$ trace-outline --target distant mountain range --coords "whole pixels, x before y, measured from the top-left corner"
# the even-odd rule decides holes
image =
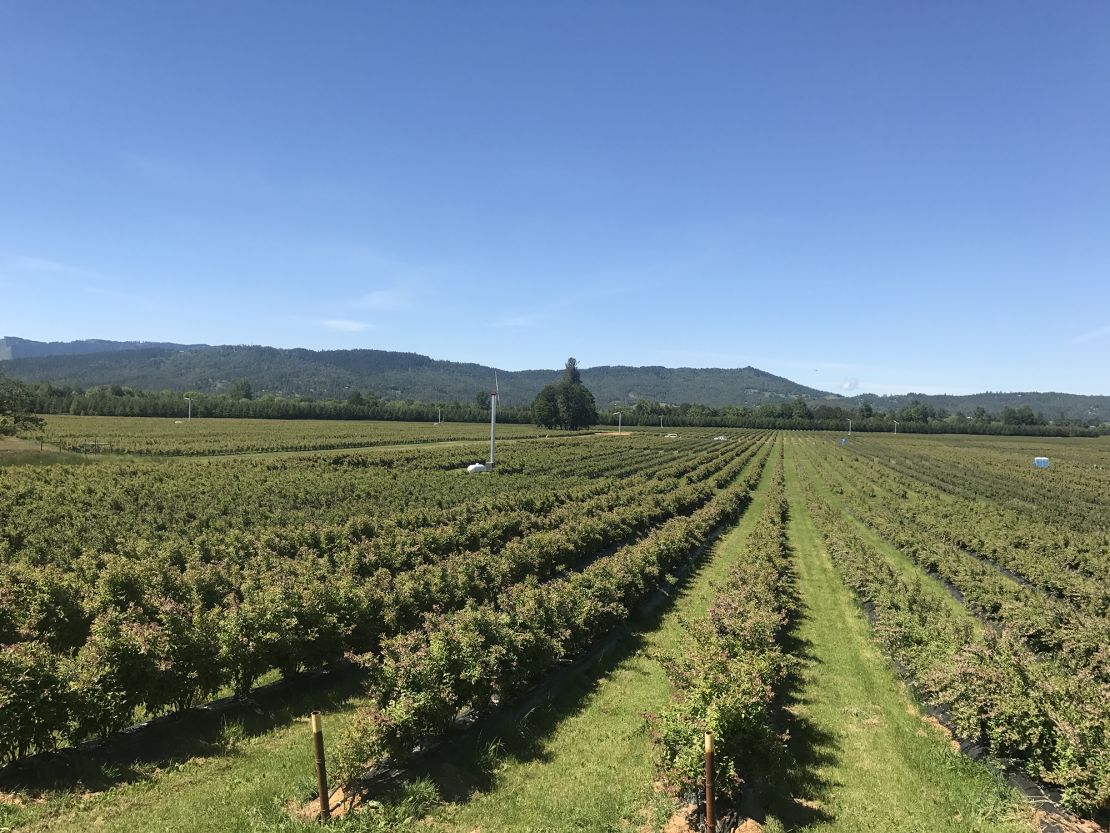
[[[10,336],[0,339],[0,362],[13,359],[55,356],[73,356],[100,353],[151,349],[174,350],[185,350],[206,347],[208,345],[182,345],[170,343],[133,341],[123,342],[94,339],[65,342],[40,342]]]
[[[220,346],[93,340],[48,343],[10,337],[0,339],[0,371],[16,379],[82,388],[112,384],[148,390],[191,390],[217,393],[247,379],[255,394],[298,395],[320,398],[346,398],[353,392],[371,393],[383,399],[411,399],[424,402],[470,402],[491,387],[495,369],[483,365],[436,360],[419,354],[366,349],[318,351],[251,346]],[[811,388],[752,367],[734,369],[601,366],[582,369],[582,377],[601,407],[620,407],[644,398],[673,404],[694,403],[712,406],[772,404],[796,398],[851,407],[867,403],[882,411],[898,410],[916,399],[938,408],[971,414],[977,406],[996,414],[1005,407],[1028,407],[1047,416],[1099,422],[1110,420],[1110,397],[1041,392],[987,393],[964,396],[909,394],[894,396],[859,395],[847,397]],[[562,370],[497,371],[505,405],[528,405],[544,385],[556,379]]]

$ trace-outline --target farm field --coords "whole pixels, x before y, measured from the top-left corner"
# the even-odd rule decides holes
[[[1110,754],[1105,743],[1110,722],[1110,684],[1107,676],[1110,627],[1106,595],[1110,582],[1110,531],[1107,512],[1108,450],[1105,444],[1002,442],[998,443],[861,437],[844,447],[819,437],[797,438],[797,478],[803,487],[808,511],[837,570],[867,610],[880,649],[897,662],[922,698],[940,711],[958,735],[1055,789],[1065,805],[1082,812],[1105,814],[1110,794]],[[1053,467],[1030,476],[1031,448],[1042,454],[1050,447]]]
[[[299,420],[196,418],[190,420],[146,417],[104,417],[53,415],[46,417],[45,441],[53,446],[66,451],[174,456],[190,456],[335,449],[489,439],[489,425],[473,423],[443,423],[352,420]],[[498,438],[534,438],[565,433],[527,425],[500,424]]]
[[[431,830],[657,830],[699,786],[702,731],[714,728],[720,801],[778,830],[1030,830],[1034,811],[989,765],[969,759],[923,712],[934,707],[960,739],[1046,787],[1066,807],[1090,818],[1106,812],[1110,774],[1106,740],[1110,697],[1110,443],[1103,440],[920,437],[781,433],[714,429],[552,437],[500,445],[496,473],[469,477],[462,468],[486,455],[486,426],[461,426],[462,436],[426,435],[445,427],[386,424],[379,448],[299,451],[296,443],[336,442],[376,423],[272,423],[213,428],[186,451],[159,450],[155,420],[89,419],[137,456],[115,454],[84,464],[0,465],[0,764],[0,827],[33,830],[318,830],[294,810],[309,803],[316,787],[305,715],[322,709],[331,777],[381,802],[332,822],[337,829],[392,830],[411,816]],[[1052,468],[1034,471],[1031,457],[1045,454]],[[153,727],[120,731],[163,714]],[[517,438],[549,434],[521,426]]]

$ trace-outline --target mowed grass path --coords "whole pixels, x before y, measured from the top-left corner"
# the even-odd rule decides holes
[[[1031,826],[1019,820],[1023,802],[996,773],[955,750],[942,730],[925,722],[892,668],[871,642],[866,619],[836,571],[809,516],[788,441],[787,492],[791,514],[789,531],[794,551],[802,612],[793,635],[803,659],[790,709],[795,725],[793,782],[801,787],[799,796],[780,796],[775,806],[790,829],[828,833],[946,831],[1028,831]]]

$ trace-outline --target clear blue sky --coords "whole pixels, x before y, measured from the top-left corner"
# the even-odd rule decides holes
[[[594,2],[54,2],[0,1],[0,334],[47,340],[98,338],[405,350],[514,369],[559,366],[571,354],[584,363],[759,367],[829,391],[952,392],[1035,389],[1110,394],[1110,5],[1106,2]]]

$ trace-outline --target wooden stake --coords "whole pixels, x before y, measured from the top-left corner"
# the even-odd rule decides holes
[[[706,833],[714,833],[714,823],[713,790],[712,786],[713,774],[712,766],[713,752],[713,738],[711,733],[707,732],[705,735],[705,766],[706,788]]]
[[[313,738],[318,786],[321,819],[326,821],[330,819],[330,806],[327,782],[321,715],[318,710],[311,713],[311,727]]]

